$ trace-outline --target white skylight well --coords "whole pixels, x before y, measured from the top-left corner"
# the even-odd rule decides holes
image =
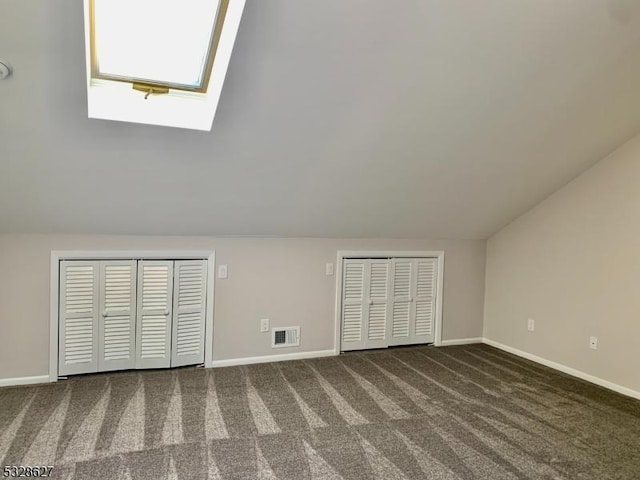
[[[245,0],[85,0],[85,20],[87,51],[87,72],[89,99],[89,117],[206,130],[210,130],[244,6]]]

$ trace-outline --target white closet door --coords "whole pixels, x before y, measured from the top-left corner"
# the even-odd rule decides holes
[[[366,336],[365,341],[365,348],[385,348],[388,344],[387,332],[388,328],[387,321],[389,317],[390,270],[390,261],[387,259],[375,259],[373,260],[367,260],[365,274],[365,296],[368,300],[368,308],[365,308],[366,314],[366,320],[364,330]]]
[[[104,371],[131,369],[135,367],[136,291],[136,279],[137,261],[120,261],[100,261],[100,309],[101,315],[99,339],[99,350],[98,371]]]
[[[438,258],[422,258],[414,260],[415,271],[416,273],[415,277],[413,297],[415,298],[415,312],[413,317],[412,334],[412,343],[432,343],[434,339],[435,299],[438,286],[437,284]]]
[[[138,261],[137,316],[136,343],[136,368],[166,368],[170,366],[171,360],[171,330],[173,290],[173,261],[150,261]]]
[[[365,273],[367,261],[360,259],[344,259],[343,265],[342,319],[341,332],[342,337],[341,346],[342,351],[362,349],[365,348],[364,321],[368,312],[368,302],[365,302]]]
[[[62,376],[76,374],[96,372],[98,367],[99,295],[99,263],[91,261],[62,261],[60,271],[59,345],[59,354],[58,373]]]
[[[206,308],[206,285],[207,263],[204,259],[194,261],[175,261],[174,276],[173,316],[171,366],[174,367],[204,363],[205,314]]]
[[[414,281],[414,262],[412,259],[398,258],[393,258],[391,264],[392,273],[391,276],[391,289],[392,293],[391,310],[391,319],[388,332],[389,338],[388,345],[399,345],[412,343],[411,338],[411,321],[413,313],[413,308],[412,285]]]

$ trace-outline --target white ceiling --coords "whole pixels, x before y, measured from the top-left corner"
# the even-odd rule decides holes
[[[0,84],[0,232],[147,234],[201,234],[358,237],[432,237],[485,238],[640,131],[640,2],[632,0],[404,0],[400,3],[383,0],[248,0],[213,129],[208,133],[86,119],[83,17],[81,0],[1,0],[0,57],[13,62],[16,75]]]

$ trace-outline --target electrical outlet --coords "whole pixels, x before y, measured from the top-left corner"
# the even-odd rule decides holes
[[[218,278],[223,279],[229,278],[228,277],[228,270],[227,265],[220,265],[218,268]]]
[[[596,350],[597,350],[598,346],[598,337],[592,336],[591,335],[589,342],[589,348]]]
[[[268,318],[264,318],[260,320],[260,331],[263,332],[269,332],[270,328],[270,321]]]
[[[326,263],[325,272],[326,276],[330,276],[334,275],[334,264],[332,263]]]
[[[528,331],[529,331],[533,332],[535,329],[535,320],[529,317],[527,327],[528,327]]]

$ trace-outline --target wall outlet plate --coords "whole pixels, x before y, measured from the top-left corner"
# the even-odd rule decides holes
[[[596,350],[597,350],[598,346],[598,337],[592,336],[591,335],[589,342],[589,348]]]

